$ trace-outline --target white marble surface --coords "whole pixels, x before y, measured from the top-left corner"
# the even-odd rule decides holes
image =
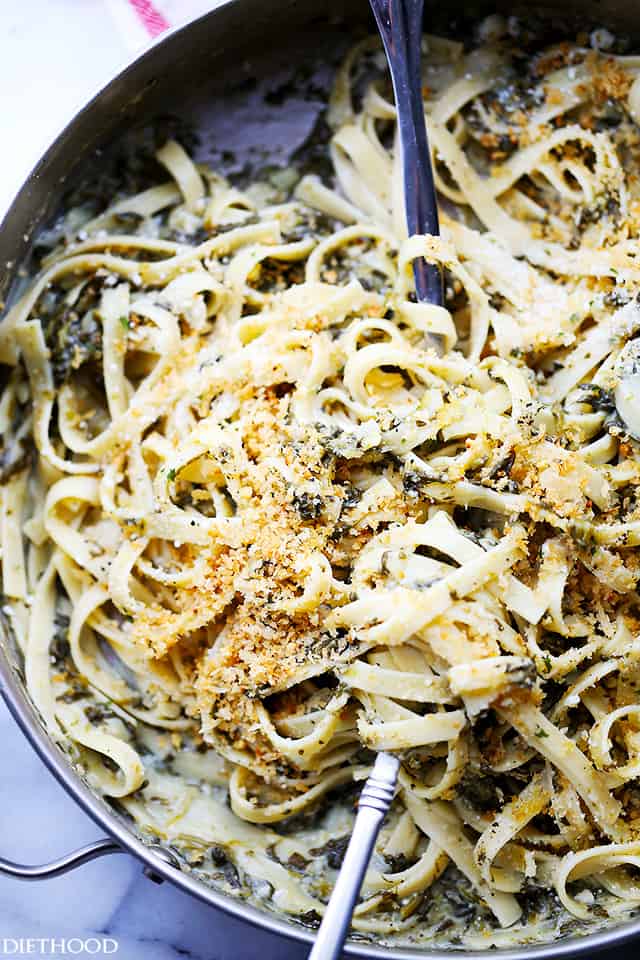
[[[285,942],[232,919],[192,899],[168,885],[157,886],[143,876],[140,865],[127,856],[115,856],[96,861],[67,876],[33,884],[0,877],[0,958],[3,938],[47,938],[107,936],[118,939],[117,960],[178,960],[179,956],[211,960],[302,960],[307,951],[298,945]],[[41,152],[82,101],[101,84],[130,56],[127,42],[103,0],[0,0],[0,114],[3,130],[3,148],[0,163],[0,213],[6,207]],[[0,856],[31,863],[46,861],[102,836],[100,830],[71,801],[30,748],[0,700]]]

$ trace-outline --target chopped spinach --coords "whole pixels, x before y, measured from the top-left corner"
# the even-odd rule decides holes
[[[68,382],[73,372],[89,361],[96,365],[102,363],[102,326],[95,310],[102,284],[100,278],[95,278],[86,285],[75,303],[71,306],[63,302],[42,320],[45,340],[51,354],[51,364],[55,386],[59,387]]]
[[[338,871],[342,864],[350,839],[349,834],[341,837],[330,839],[326,844],[321,847],[310,850],[311,855],[318,857],[324,856],[329,867]]]
[[[320,495],[304,491],[299,493],[295,493],[292,500],[294,507],[301,518],[306,521],[316,520],[320,517],[324,509],[324,500]]]

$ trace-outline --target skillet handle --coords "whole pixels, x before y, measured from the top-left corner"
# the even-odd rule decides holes
[[[0,874],[23,880],[45,880],[59,876],[99,857],[111,854],[128,852],[115,841],[108,839],[104,839],[83,847],[63,857],[43,865],[24,865],[0,858]]]

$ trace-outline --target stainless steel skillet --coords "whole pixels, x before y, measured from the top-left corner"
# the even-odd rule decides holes
[[[352,38],[354,25],[369,21],[366,0],[229,0],[212,13],[162,39],[109,84],[80,112],[52,145],[21,189],[0,229],[0,300],[9,298],[20,267],[26,265],[40,229],[53,218],[65,195],[82,181],[96,181],[105,167],[119,171],[123,144],[149,136],[138,132],[155,118],[170,129],[176,115],[199,130],[196,157],[245,173],[271,163],[279,165],[296,151],[304,162],[314,154],[314,142],[322,136],[321,109],[333,68]],[[20,661],[7,633],[0,637],[0,689],[13,715],[40,756],[69,793],[103,829],[108,838],[44,867],[25,867],[0,859],[0,872],[24,879],[41,879],[69,870],[97,856],[126,851],[138,858],[154,878],[169,880],[191,895],[278,934],[311,943],[313,931],[223,893],[197,879],[172,853],[141,841],[124,817],[91,792],[60,749],[49,739],[26,695]],[[500,952],[504,960],[517,960],[571,956],[613,948],[640,933],[640,918],[601,933],[540,946]],[[640,34],[640,8],[626,0],[547,2],[545,17],[570,14]],[[351,956],[406,960],[417,957],[441,958],[445,951],[401,949],[352,941],[345,951]],[[478,16],[479,4],[460,0],[456,8],[457,30],[464,38],[465,14]],[[465,958],[484,960],[486,953],[466,951]],[[452,11],[439,11],[445,21]]]

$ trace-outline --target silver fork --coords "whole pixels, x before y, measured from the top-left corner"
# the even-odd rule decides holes
[[[385,50],[393,82],[402,157],[405,209],[408,233],[439,235],[439,220],[422,99],[420,62],[421,52],[423,0],[370,0]],[[400,763],[397,757],[385,752],[379,752],[373,770],[361,793],[353,831],[334,889],[308,960],[337,960],[348,932],[353,912],[380,828],[394,796]],[[419,301],[442,305],[444,297],[442,275],[438,266],[418,258],[414,263],[416,296]],[[440,350],[440,338],[432,337],[433,345]]]

